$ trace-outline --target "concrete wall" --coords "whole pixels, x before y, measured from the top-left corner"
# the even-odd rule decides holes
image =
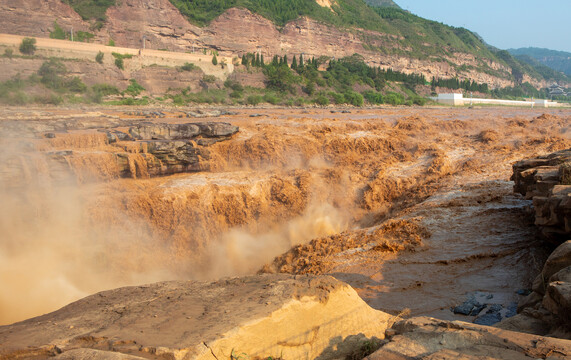
[[[505,105],[512,106],[541,107],[547,108],[548,107],[556,107],[565,106],[564,104],[560,104],[555,102],[551,102],[547,100],[539,99],[532,101],[501,100],[497,99],[469,98],[464,98],[463,94],[447,93],[442,94],[438,94],[438,97],[433,97],[432,99],[439,103],[447,105],[458,106],[477,104]]]

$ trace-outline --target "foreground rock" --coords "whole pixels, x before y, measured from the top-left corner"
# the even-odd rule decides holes
[[[389,342],[376,352],[365,359],[369,360],[448,359],[527,359],[531,358],[540,359],[568,359],[571,354],[571,341],[537,336],[456,321],[448,322],[426,317],[418,317],[396,323],[387,333],[392,335]]]
[[[523,359],[527,356],[538,358],[563,359],[571,354],[571,341],[541,337],[461,322],[449,322],[423,317],[396,322],[397,317],[369,308],[350,286],[328,276],[302,276],[272,275],[229,279],[213,282],[166,282],[101,292],[71,304],[55,312],[8,326],[0,327],[0,358],[111,359],[263,359],[271,357],[285,359],[360,359],[381,347],[367,359],[454,359],[458,358],[473,359]]]
[[[371,337],[383,338],[392,317],[385,313],[374,310],[365,304],[351,287],[330,277],[294,277],[283,275],[238,278],[213,282],[166,282],[143,286],[123,288],[99,293],[71,304],[53,313],[8,326],[0,327],[0,358],[56,357],[62,359],[85,358],[108,358],[125,359],[142,358],[193,359],[227,359],[231,357],[301,359],[344,357]]]

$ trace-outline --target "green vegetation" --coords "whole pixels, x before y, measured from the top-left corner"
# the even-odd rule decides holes
[[[202,79],[203,82],[206,83],[215,83],[217,78],[213,75],[204,75]]]
[[[123,58],[117,58],[116,57],[115,62],[116,67],[122,70],[124,70],[124,63]]]
[[[217,54],[213,54],[212,60],[212,64],[216,66],[217,64],[218,66],[218,61],[216,55]]]
[[[97,63],[101,64],[103,63],[104,53],[100,51],[99,50],[98,54],[97,54],[95,59]]]
[[[390,0],[365,0],[365,1],[369,6],[374,7],[387,7],[400,8],[394,1]]]
[[[37,49],[35,43],[36,45],[36,39],[34,38],[24,37],[19,47],[20,54],[21,53],[25,55],[33,55]]]
[[[27,78],[23,78],[18,75],[10,80],[0,83],[0,103],[10,105],[23,105],[31,103],[58,105],[64,102],[72,103],[83,102],[95,102],[96,98],[94,94],[99,91],[96,87],[89,88],[76,76],[69,76],[66,67],[59,59],[51,58],[44,62],[36,74],[32,74]],[[41,93],[43,95],[30,95],[29,87],[42,87],[47,90]]]
[[[445,79],[436,79],[433,77],[431,84],[433,89],[436,87],[441,87],[451,89],[463,89],[467,91],[486,93],[489,93],[488,84],[480,84],[473,81],[467,80],[461,81],[457,78]]]
[[[130,95],[133,97],[139,96],[142,91],[146,91],[144,87],[137,83],[136,79],[129,79],[130,83],[126,90],[125,89],[124,93]]]
[[[119,69],[124,70],[124,59],[129,59],[133,57],[133,55],[129,54],[121,54],[114,52],[112,52],[112,55],[115,59],[115,64]]]
[[[199,70],[201,69],[197,66],[191,63],[186,62],[184,65],[177,68],[180,71],[190,71],[188,72],[195,70]]]
[[[96,22],[102,23],[106,21],[106,16],[105,14],[108,8],[116,4],[116,0],[61,0],[68,4],[85,20],[92,20]]]
[[[321,106],[346,104],[358,107],[368,104],[417,105],[424,105],[427,101],[415,92],[417,86],[427,86],[425,77],[415,74],[406,74],[396,71],[370,67],[364,63],[362,56],[356,55],[337,60],[330,60],[326,70],[317,70],[326,63],[326,58],[314,59],[305,59],[301,56],[292,57],[292,67],[288,66],[288,56],[274,56],[270,62],[264,65],[262,55],[249,53],[242,56],[242,64],[250,72],[261,72],[266,76],[265,89],[245,87],[233,78],[226,79],[223,90],[210,90],[206,84],[215,80],[213,76],[203,75],[203,90],[197,93],[191,93],[189,88],[168,95],[175,105],[182,105],[192,102],[217,103],[230,103],[248,105],[257,105],[264,103],[275,105],[298,106],[313,104]],[[395,88],[403,87],[402,93],[384,91],[385,87],[388,82],[398,84]],[[356,91],[357,88],[366,90]]]
[[[58,21],[54,21],[54,30],[50,32],[50,36],[49,37],[53,39],[57,39],[66,40],[68,36],[68,34],[61,28],[57,22]]]
[[[9,48],[6,48],[4,52],[3,56],[7,58],[12,58],[14,56],[13,49]]]
[[[530,75],[537,79],[543,79],[559,83],[571,83],[571,65],[570,63],[569,74],[563,73],[551,67],[546,65],[538,60],[528,55],[515,55],[515,58],[521,63],[528,65],[526,68]]]
[[[50,38],[54,39],[67,40],[72,40],[71,37],[72,36],[71,32],[67,32],[58,25],[57,21],[54,21],[54,30],[50,32]],[[82,31],[78,31],[73,34],[73,41],[82,42],[89,42],[95,35],[91,33]]]

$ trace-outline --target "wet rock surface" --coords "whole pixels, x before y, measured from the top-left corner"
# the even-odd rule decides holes
[[[493,300],[494,296],[490,293],[479,292],[475,292],[468,295],[468,299],[463,303],[451,309],[454,314],[458,314],[475,317],[473,319],[473,323],[481,325],[493,326],[494,325],[502,320],[516,315],[517,303],[513,302],[506,305],[494,303]]]

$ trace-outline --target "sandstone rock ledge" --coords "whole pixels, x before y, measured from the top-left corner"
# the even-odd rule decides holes
[[[360,359],[359,354],[373,343],[382,347],[367,359],[511,359],[538,358],[562,359],[571,355],[571,341],[548,338],[460,322],[449,322],[423,317],[394,322],[397,317],[369,308],[350,286],[328,276],[262,275],[209,282],[166,282],[106,291],[85,298],[52,313],[0,328],[0,359],[115,359],[120,360],[153,359],[249,360],[273,358],[286,360],[309,359]]]
[[[375,337],[382,339],[392,317],[365,304],[351,287],[331,277],[293,277],[285,275],[273,275],[238,278],[213,282],[163,282],[145,286],[129,287],[98,293],[71,304],[55,312],[8,326],[0,327],[0,359],[28,358],[85,359],[135,359],[139,358],[172,359],[196,359],[265,358],[270,357],[288,359],[343,358],[362,341]]]
[[[535,222],[547,238],[559,243],[571,237],[571,187],[568,183],[571,179],[569,175],[571,166],[571,148],[545,156],[519,161],[513,165],[513,174],[511,178],[514,182],[514,192],[520,193],[527,199],[533,200],[533,206],[535,214]]]

